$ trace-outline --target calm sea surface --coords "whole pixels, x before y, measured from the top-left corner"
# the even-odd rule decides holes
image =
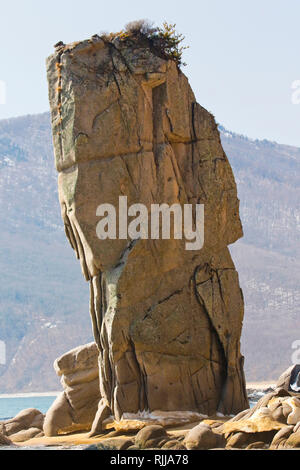
[[[45,414],[56,398],[56,396],[35,396],[33,397],[14,397],[4,398],[0,397],[0,421],[8,419],[14,417],[21,411],[28,408],[35,408]]]
[[[28,408],[34,408],[40,411],[45,414],[52,404],[56,398],[56,396],[49,395],[49,396],[22,397],[14,397],[4,398],[0,397],[0,421],[12,418],[14,417],[21,411]],[[252,408],[256,402],[254,401],[250,401],[250,407]]]

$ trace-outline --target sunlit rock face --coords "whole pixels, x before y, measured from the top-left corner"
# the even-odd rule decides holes
[[[63,390],[57,397],[47,412],[45,416],[43,427],[44,434],[48,437],[80,431],[90,431],[97,410],[98,404],[101,399],[99,387],[98,349],[95,343],[90,343],[78,347],[69,351],[54,361],[54,367],[57,374],[61,379]]]
[[[210,415],[218,411],[228,414],[235,413],[247,407],[240,341],[243,317],[243,299],[236,271],[227,247],[242,236],[236,185],[230,165],[221,145],[219,133],[213,116],[198,104],[186,78],[173,60],[165,60],[143,42],[115,39],[110,42],[96,38],[58,48],[47,63],[54,146],[62,215],[67,236],[80,261],[84,276],[90,283],[91,294],[90,309],[95,339],[99,349],[101,401],[95,426],[101,428],[102,421],[110,415],[117,421],[125,414],[159,410],[196,412]],[[120,196],[127,196],[128,207],[139,202],[150,210],[151,204],[204,204],[205,216],[204,245],[201,250],[186,250],[186,240],[138,239],[99,239],[96,230],[99,219],[97,208],[102,204],[112,204],[118,212]],[[120,227],[117,219],[117,234]]]

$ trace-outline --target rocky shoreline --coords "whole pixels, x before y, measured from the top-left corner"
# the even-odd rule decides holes
[[[156,449],[181,450],[229,449],[245,449],[249,450],[262,449],[295,449],[300,448],[300,394],[288,390],[290,377],[297,366],[292,366],[280,378],[276,384],[248,384],[247,390],[253,407],[242,412],[235,416],[222,416],[219,412],[216,416],[204,417],[200,420],[183,424],[174,425],[166,423],[164,425],[135,422],[135,426],[127,427],[111,428],[96,436],[92,436],[90,432],[72,432],[61,435],[46,436],[47,426],[46,417],[37,410],[32,409],[21,412],[14,419],[0,423],[0,445],[2,449],[16,450],[21,449],[48,450],[127,450]]]

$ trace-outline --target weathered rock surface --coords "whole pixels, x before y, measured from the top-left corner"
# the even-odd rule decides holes
[[[173,411],[165,412],[161,411],[151,412],[153,413],[146,412],[135,414],[124,413],[123,417],[119,421],[115,421],[112,416],[109,416],[109,410],[106,405],[103,406],[103,400],[101,400],[99,404],[99,408],[90,433],[90,437],[96,436],[100,431],[96,429],[98,420],[101,418],[102,426],[102,431],[109,431],[113,428],[115,431],[120,433],[125,432],[137,432],[149,425],[149,421],[154,426],[158,426],[166,428],[177,426],[183,426],[189,423],[199,422],[207,417],[199,413],[183,411],[184,412]],[[105,414],[102,413],[104,409]]]
[[[4,421],[0,423],[0,434],[7,438],[11,441],[16,442],[23,442],[34,437],[39,437],[43,436],[43,430],[44,416],[39,410],[33,409],[25,409],[19,413],[12,419]]]
[[[12,445],[12,441],[0,432],[0,447],[3,446],[8,446]]]
[[[300,421],[300,399],[294,395],[283,389],[278,389],[263,397],[252,410],[246,410],[225,423],[216,428],[219,433],[222,433],[227,441],[227,447],[238,448],[248,448],[249,445],[261,443],[268,447],[274,448],[292,448],[297,447],[299,443],[298,436]]]
[[[132,440],[128,438],[122,438],[114,437],[116,438],[104,439],[106,440],[99,444],[96,447],[97,450],[126,450],[132,446],[133,446],[133,440]]]
[[[236,271],[227,247],[242,236],[236,185],[230,165],[221,145],[219,132],[213,116],[198,104],[186,78],[173,61],[163,59],[145,42],[115,39],[108,43],[99,37],[79,43],[58,47],[47,63],[56,167],[59,173],[59,195],[66,234],[80,261],[84,277],[90,282],[91,296],[90,308],[95,339],[99,349],[100,387],[102,397],[93,431],[100,431],[104,420],[111,415],[118,421],[127,413],[133,415],[143,411],[191,411],[210,415],[218,410],[226,414],[236,413],[248,407],[243,370],[243,359],[240,353],[240,340],[243,317],[243,298]],[[128,204],[143,203],[150,210],[151,204],[205,204],[205,241],[201,251],[186,251],[185,240],[155,240],[139,239],[131,241],[127,235],[122,239],[98,240],[96,229],[99,219],[96,214],[97,207],[104,202],[118,208],[121,195],[127,196]]]
[[[145,427],[139,431],[135,438],[135,445],[142,449],[149,448],[159,447],[159,444],[165,444],[168,439],[167,433],[163,426],[155,425],[151,425]]]
[[[186,448],[179,440],[175,439],[170,439],[161,447],[162,449],[175,450],[185,450]]]
[[[286,443],[287,440],[293,432],[294,427],[292,426],[286,426],[276,433],[272,441],[271,445],[273,449],[278,448]]]
[[[72,432],[78,430],[90,430],[97,411],[98,403],[100,399],[98,359],[98,349],[95,343],[90,344],[78,347],[70,351],[55,361],[54,366],[56,373],[60,376],[64,391],[59,395],[46,414],[44,425],[44,431],[46,436],[52,436]]]
[[[300,449],[300,431],[296,432],[293,432],[285,442],[284,445],[283,445],[278,448],[295,449]]]
[[[17,433],[10,436],[10,438],[14,443],[23,442],[27,441],[33,438],[42,437],[44,436],[43,430],[42,430],[38,428],[32,427],[28,429],[20,431]]]
[[[199,425],[190,430],[185,438],[183,443],[188,450],[207,450],[215,448],[220,448],[225,447],[226,442],[222,434],[213,431],[213,430],[208,424],[200,423]]]

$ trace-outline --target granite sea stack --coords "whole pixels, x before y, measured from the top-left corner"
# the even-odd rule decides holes
[[[90,309],[95,340],[99,350],[100,403],[93,428],[95,432],[101,430],[104,420],[110,417],[117,421],[142,415],[151,417],[151,412],[196,412],[211,416],[218,411],[224,414],[234,414],[248,407],[240,346],[243,317],[243,299],[238,277],[227,246],[242,236],[236,185],[230,165],[221,145],[219,132],[213,116],[198,104],[186,78],[173,59],[168,58],[145,37],[134,38],[121,35],[112,35],[57,47],[47,64],[53,135],[61,210],[67,236],[80,261],[84,277],[90,284]],[[119,196],[127,196],[128,205],[142,203],[150,210],[151,204],[205,204],[205,242],[201,251],[186,250],[186,240],[138,239],[98,239],[96,231],[99,218],[96,213],[99,205],[107,203],[119,208]]]

